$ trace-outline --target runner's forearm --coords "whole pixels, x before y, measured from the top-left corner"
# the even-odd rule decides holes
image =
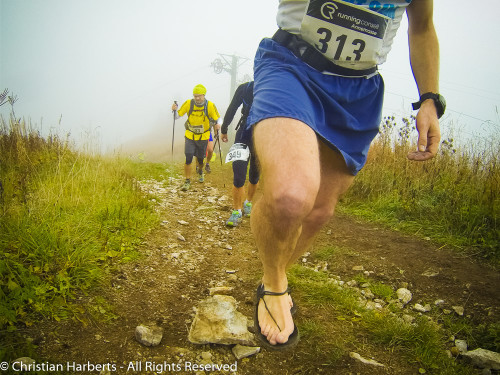
[[[433,8],[432,0],[414,0],[410,5],[407,10],[409,24],[408,28],[408,32],[410,55],[410,60],[413,73],[418,89],[420,95],[427,92],[439,93],[439,45],[437,36],[432,19]]]

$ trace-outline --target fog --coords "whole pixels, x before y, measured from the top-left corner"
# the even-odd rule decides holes
[[[0,0],[0,91],[7,88],[19,98],[13,107],[16,116],[29,120],[44,133],[70,134],[78,145],[91,141],[103,151],[122,149],[161,157],[170,155],[173,126],[171,104],[175,99],[180,104],[191,97],[193,87],[200,83],[207,87],[207,98],[214,102],[223,116],[230,101],[230,74],[224,71],[218,75],[210,64],[223,56],[239,56],[238,84],[252,77],[253,56],[262,37],[270,37],[276,29],[277,0],[254,0],[250,2],[235,0],[188,1],[150,0]],[[435,0],[435,22],[441,46],[441,93],[447,98],[448,108],[442,122],[443,129],[458,128],[464,137],[485,137],[499,127],[499,117],[496,109],[500,101],[500,75],[496,71],[499,54],[496,39],[500,32],[500,26],[495,17],[500,5],[490,0],[477,0],[472,8],[468,1],[457,7],[457,0]],[[409,63],[405,20],[400,29],[387,63],[379,67],[386,83],[385,115],[407,116],[412,113],[410,104],[418,98]],[[175,139],[181,145],[184,119],[176,120]],[[8,104],[0,107],[0,114],[7,118],[12,108]]]

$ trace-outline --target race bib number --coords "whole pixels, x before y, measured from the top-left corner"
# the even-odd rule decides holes
[[[195,134],[202,134],[204,133],[204,129],[203,125],[194,126],[189,124],[188,125],[188,130],[189,130]]]
[[[339,0],[310,0],[309,6],[301,26],[301,34],[304,40],[313,45],[330,60],[346,62],[354,65],[357,62],[371,62],[375,65],[377,61],[376,56],[382,48],[385,34],[391,22],[391,18],[365,8]]]
[[[240,143],[236,143],[231,146],[231,147],[227,155],[226,156],[225,163],[232,162],[237,160],[246,161],[248,160],[250,156],[250,152],[248,146],[244,144]]]

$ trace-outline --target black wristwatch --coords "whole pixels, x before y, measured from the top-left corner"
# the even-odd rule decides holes
[[[446,102],[443,96],[437,93],[428,92],[421,95],[419,101],[412,104],[413,111],[419,109],[423,101],[427,100],[428,99],[433,99],[434,101],[437,112],[438,118],[441,118],[445,111],[446,107]]]

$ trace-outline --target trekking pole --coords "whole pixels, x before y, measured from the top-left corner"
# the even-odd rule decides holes
[[[220,142],[219,131],[217,131],[216,136],[216,143],[218,143],[219,153],[221,166],[223,165],[222,160],[222,156]]]
[[[173,128],[172,143],[171,148],[172,158],[173,156],[174,141],[175,131],[175,119],[176,121],[175,114],[175,110],[173,110]],[[173,103],[177,105],[177,101],[173,101],[175,102]]]

